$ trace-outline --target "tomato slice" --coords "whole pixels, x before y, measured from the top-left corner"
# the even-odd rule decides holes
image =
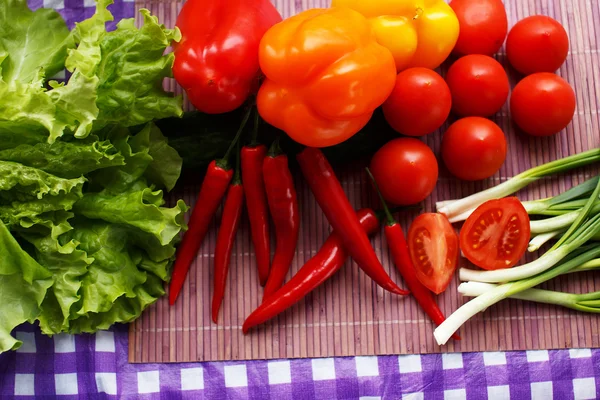
[[[449,284],[457,265],[459,244],[458,236],[445,215],[436,213],[423,213],[413,221],[408,234],[408,243],[410,256],[416,271],[416,276],[425,287],[437,294],[443,292]]]
[[[471,214],[462,227],[460,234],[460,247],[466,258],[478,267],[488,270],[492,270],[511,267],[517,264],[526,251],[530,237],[530,220],[526,210],[516,197],[510,197],[497,200],[491,200],[481,205]]]

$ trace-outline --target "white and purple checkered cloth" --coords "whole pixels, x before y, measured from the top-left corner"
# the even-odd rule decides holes
[[[88,398],[151,399],[289,399],[438,399],[451,400],[474,399],[600,399],[600,350],[581,349],[577,350],[510,352],[365,357],[183,364],[128,364],[126,327],[119,327],[110,332],[79,336],[61,335],[50,339],[31,326],[24,326],[16,330],[16,336],[25,343],[19,350],[0,355],[0,399],[65,399]],[[31,8],[54,7],[61,12],[71,28],[76,21],[90,17],[94,11],[94,0],[30,0]],[[117,0],[111,9],[117,20],[134,16],[134,0]]]
[[[127,330],[122,326],[110,332],[101,332],[95,335],[60,335],[54,338],[43,336],[35,327],[25,326],[17,329],[16,336],[25,343],[19,350],[0,355],[0,399],[71,399],[82,398],[157,399],[275,399],[280,400],[321,399],[434,399],[447,400],[480,399],[600,399],[600,387],[595,382],[600,375],[600,350],[579,349],[573,350],[416,355],[232,362],[217,362],[186,364],[129,364],[127,356]]]

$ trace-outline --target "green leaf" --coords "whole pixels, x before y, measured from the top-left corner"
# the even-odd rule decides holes
[[[130,297],[135,297],[134,287],[143,283],[146,279],[146,273],[139,270],[129,254],[129,243],[127,230],[118,225],[104,222],[81,219],[76,222],[75,228],[72,232],[72,238],[80,244],[80,248],[86,252],[94,260],[82,280],[82,300],[81,308],[75,311],[78,316],[85,315],[91,312],[101,312],[108,311],[116,299],[123,295]]]
[[[164,187],[169,191],[173,189],[179,178],[181,173],[183,160],[179,155],[176,150],[168,145],[168,139],[164,137],[159,128],[152,123],[145,126],[143,131],[139,133],[140,135],[147,130],[149,137],[149,154],[153,160],[146,170],[145,175],[151,183]]]
[[[104,191],[99,193],[86,193],[75,205],[74,211],[90,219],[99,219],[116,224],[128,225],[139,229],[156,237],[162,245],[169,244],[185,225],[184,217],[187,207],[181,199],[174,208],[161,207],[164,203],[162,190],[153,191],[149,188],[139,189],[134,187],[133,190],[115,196],[109,192]]]
[[[86,178],[68,179],[60,178],[35,168],[28,167],[18,163],[4,161],[0,161],[0,219],[9,226],[14,225],[20,225],[22,220],[27,224],[42,214],[57,211],[67,211],[71,209],[76,201],[82,197],[82,188]]]
[[[40,306],[48,289],[52,284],[51,273],[39,264],[21,248],[19,244],[4,225],[0,221],[0,246],[2,253],[0,260],[0,353],[9,350],[19,348],[21,343],[10,335],[11,331],[17,326],[26,321],[33,322],[40,313]]]
[[[65,22],[58,12],[51,9],[42,8],[33,12],[28,8],[26,0],[3,0],[0,4],[0,53],[5,54],[0,60],[1,77],[5,82],[16,81],[24,83],[31,83],[37,75],[39,70],[43,70],[46,76],[52,76],[64,68],[67,50],[75,45]]]
[[[91,77],[96,75],[96,70],[101,61],[102,55],[100,45],[101,41],[106,33],[106,23],[113,20],[112,14],[108,11],[107,7],[113,3],[113,0],[98,0],[96,4],[96,9],[95,14],[86,20],[77,23],[73,33],[78,48],[69,50],[66,66],[68,70],[72,72],[77,69],[86,76]]]
[[[0,160],[16,162],[26,166],[39,169],[53,175],[70,179],[86,175],[93,171],[114,166],[121,166],[125,164],[125,159],[109,140],[99,141],[97,137],[93,136],[84,140],[58,141],[53,144],[43,142],[32,145],[24,144],[0,151]]]
[[[163,89],[163,79],[170,77],[174,58],[173,53],[164,55],[166,49],[173,40],[178,41],[182,37],[178,29],[167,29],[159,23],[156,17],[150,15],[149,11],[142,9],[143,25],[139,30],[135,25],[134,19],[124,19],[119,22],[115,31],[107,33],[101,41],[101,61],[96,72],[100,80],[97,103],[100,111],[96,128],[100,128],[108,124],[119,124],[126,127],[140,125],[153,120],[171,116],[179,116],[183,114],[181,96],[175,97]]]
[[[143,311],[150,305],[156,302],[159,298],[165,294],[162,280],[153,275],[148,274],[146,282],[134,288],[135,297],[130,297],[122,296],[115,301],[110,310],[98,313],[89,313],[89,315],[73,320],[68,332],[72,334],[85,333],[92,333],[102,329],[107,329],[116,323],[127,323],[132,321],[139,317]]]

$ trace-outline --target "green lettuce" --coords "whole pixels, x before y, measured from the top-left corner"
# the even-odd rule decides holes
[[[74,41],[65,22],[57,11],[49,9],[39,9],[33,12],[29,9],[25,0],[3,0],[0,4],[0,76],[5,82],[18,81],[22,83],[31,83],[38,74],[41,69],[46,76],[52,76],[64,68],[67,51],[74,46]]]
[[[163,90],[163,79],[170,76],[173,56],[165,51],[180,35],[178,29],[167,29],[143,9],[143,25],[138,29],[132,19],[120,21],[116,30],[107,33],[105,25],[114,18],[107,8],[113,0],[98,0],[95,15],[79,23],[70,33],[59,14],[51,10],[29,11],[25,0],[5,0],[0,5],[0,245],[4,253],[0,263],[0,353],[21,345],[11,335],[12,328],[26,321],[37,321],[44,334],[91,332],[137,318],[143,310],[164,294],[163,284],[169,280],[180,233],[187,228],[183,219],[188,207],[180,199],[167,208],[163,189],[172,190],[181,174],[182,160],[151,120],[182,115],[182,99]],[[71,72],[69,80],[61,83],[46,79],[64,68]]]
[[[52,144],[41,142],[34,144],[24,144],[0,151],[0,160],[19,163],[25,166],[36,168],[50,174],[64,178],[73,179],[97,170],[110,167],[126,165],[123,156],[109,140],[100,141],[97,137],[93,136],[84,140],[58,141]]]
[[[10,335],[11,330],[23,322],[34,322],[41,312],[40,307],[48,289],[53,284],[52,274],[44,268],[22,249],[19,244],[4,225],[0,221],[0,246],[2,253],[0,260],[0,353],[9,350],[17,348],[22,344]]]

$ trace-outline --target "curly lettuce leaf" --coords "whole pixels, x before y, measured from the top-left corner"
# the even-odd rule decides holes
[[[48,289],[53,283],[52,274],[32,258],[29,254],[24,251],[5,225],[0,222],[0,248],[2,248],[2,256],[0,260],[0,353],[9,350],[18,348],[22,343],[11,336],[11,331],[17,326],[24,322],[34,322],[40,313],[40,307]]]
[[[97,91],[98,98],[96,103],[100,111],[94,126],[95,131],[113,123],[126,127],[140,125],[153,120],[170,116],[179,116],[183,114],[181,97],[165,91],[163,87],[163,79],[172,76],[171,70],[174,58],[172,53],[165,55],[165,51],[173,41],[180,41],[181,35],[178,29],[167,29],[145,9],[141,10],[144,20],[141,28],[136,28],[134,19],[126,19],[119,22],[115,31],[106,32],[105,25],[114,18],[107,8],[114,0],[100,0],[97,4],[95,16],[76,25],[74,32],[77,48],[70,50],[65,64],[70,71],[78,71],[89,77],[96,77],[99,81]]]
[[[28,7],[26,0],[3,0],[0,4],[0,76],[5,82],[16,81],[23,83],[31,83],[41,69],[46,76],[52,76],[64,68],[68,49],[74,47],[74,41],[64,20],[56,10],[42,8],[32,12]]]
[[[88,218],[99,219],[115,224],[128,225],[139,229],[144,232],[154,235],[159,241],[161,245],[168,245],[185,225],[184,217],[187,207],[184,202],[180,200],[177,205],[171,208],[161,207],[164,203],[162,190],[152,191],[149,187],[139,190],[135,187],[130,191],[116,196],[104,191],[99,193],[86,193],[75,205],[74,211]]]
[[[99,330],[107,329],[116,323],[127,323],[132,321],[139,317],[144,310],[150,305],[156,302],[159,298],[165,294],[163,287],[163,281],[159,278],[149,273],[146,280],[143,284],[139,285],[134,288],[135,297],[120,296],[108,311],[97,313],[90,313],[86,316],[78,318],[72,321],[67,333],[75,334],[82,333],[93,333]]]
[[[169,191],[173,189],[177,182],[181,173],[183,160],[174,148],[168,145],[168,140],[155,124],[151,123],[146,125],[143,131],[137,135],[143,135],[147,130],[149,141],[149,154],[152,158],[152,161],[145,172],[145,177],[152,183],[160,187],[164,187]]]
[[[64,178],[77,178],[90,172],[109,167],[125,165],[125,159],[111,142],[107,140],[100,141],[97,137],[90,137],[84,140],[58,141],[53,144],[42,142],[34,144],[22,144],[9,149],[0,150],[0,160],[15,162],[30,167],[39,169],[50,174]]]
[[[106,23],[114,20],[107,8],[109,5],[113,4],[114,0],[97,0],[95,14],[89,18],[81,22],[77,23],[72,33],[78,46],[68,51],[68,56],[65,63],[67,69],[71,72],[77,70],[89,77],[95,76],[102,57],[100,44],[106,33]]]
[[[18,163],[4,161],[0,161],[0,219],[10,227],[14,225],[20,225],[23,220],[25,224],[30,223],[36,217],[42,214],[62,210],[67,211],[71,209],[77,200],[83,196],[82,189],[85,178],[69,179],[60,178],[35,168],[28,167]]]
[[[91,312],[101,312],[108,311],[116,299],[123,295],[130,297],[135,297],[134,287],[143,283],[146,279],[146,273],[139,270],[129,254],[128,231],[121,226],[100,221],[80,219],[76,222],[71,236],[88,255],[95,260],[89,265],[88,270],[81,282],[82,305],[76,312],[77,316],[86,315]]]
[[[55,334],[68,329],[72,311],[76,304],[81,303],[81,296],[82,280],[94,260],[78,247],[79,243],[63,235],[63,244],[52,235],[40,236],[21,233],[28,241],[34,245],[36,258],[40,264],[46,267],[52,274],[54,283],[49,290],[41,306],[42,312],[39,317],[41,331],[47,334]]]
[[[126,19],[119,22],[115,31],[107,33],[101,43],[102,55],[97,74],[100,81],[98,89],[98,105],[100,112],[97,123],[97,128],[109,124],[118,124],[126,127],[140,125],[153,120],[173,116],[181,116],[183,112],[181,95],[176,97],[171,93],[165,91],[162,84],[164,79],[172,76],[171,70],[174,59],[173,53],[163,54],[172,41],[180,41],[181,35],[178,29],[166,29],[148,10],[142,9],[143,25],[138,30],[133,19]]]

